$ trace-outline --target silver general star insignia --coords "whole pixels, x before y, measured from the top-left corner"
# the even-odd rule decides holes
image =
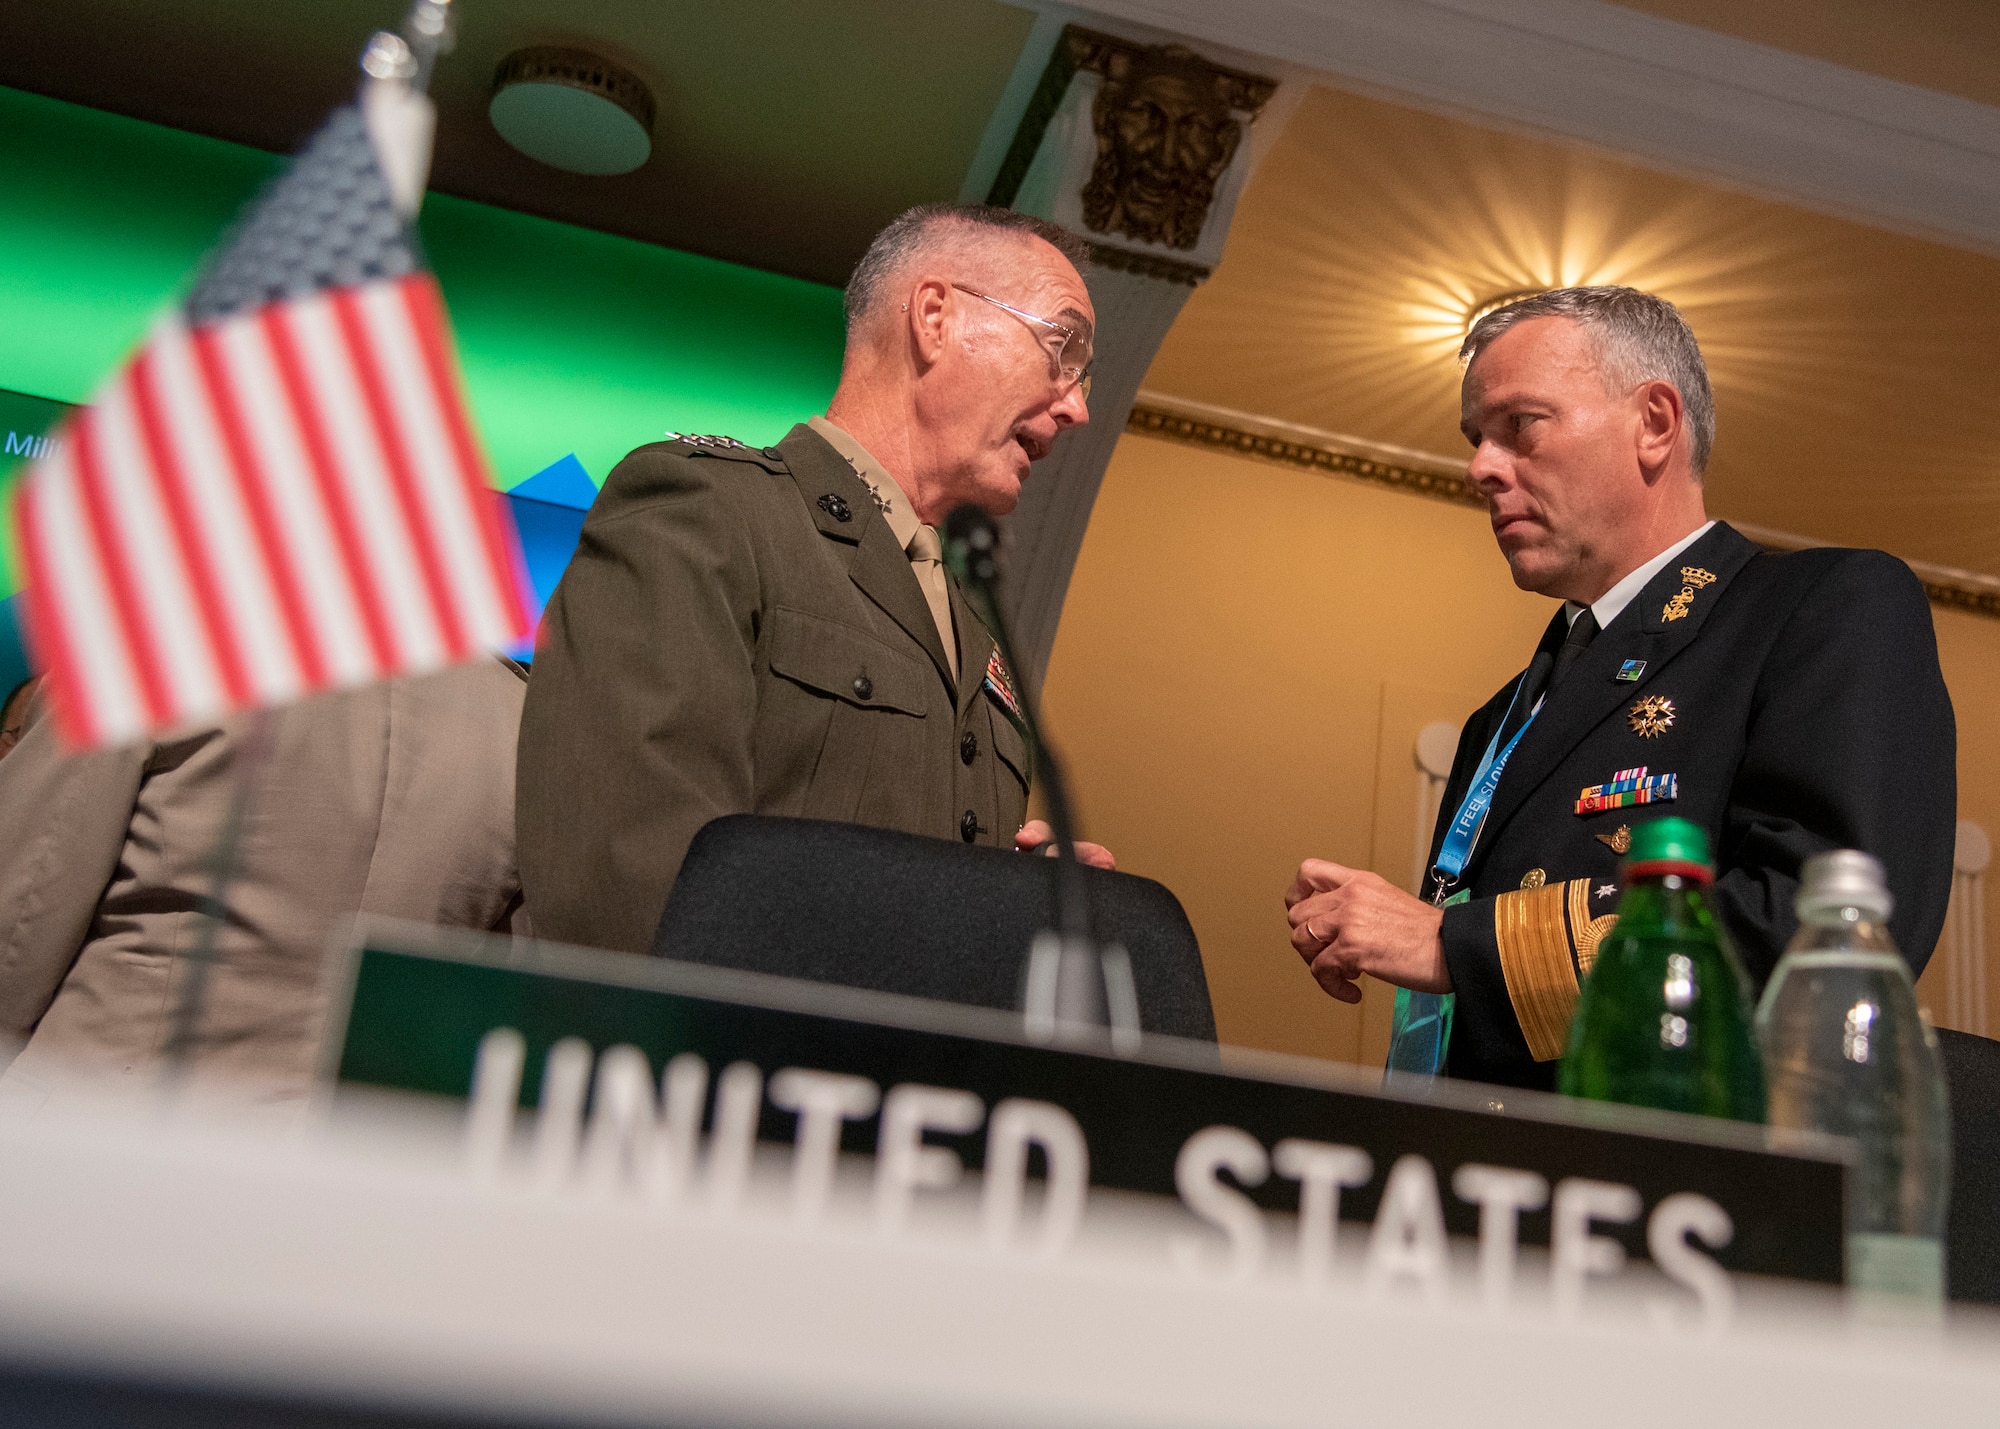
[[[1630,728],[1643,738],[1657,738],[1675,723],[1676,712],[1672,699],[1659,695],[1649,695],[1635,702],[1628,713]]]

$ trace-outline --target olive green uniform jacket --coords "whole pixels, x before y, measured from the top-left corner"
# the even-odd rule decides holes
[[[636,449],[613,470],[584,524],[578,549],[545,612],[522,720],[517,771],[517,840],[524,892],[539,936],[610,949],[646,952],[693,834],[713,818],[743,812],[847,821],[968,842],[1008,845],[1024,819],[1029,775],[1024,744],[988,671],[994,642],[953,583],[950,595],[959,648],[955,681],[920,584],[862,480],[824,438],[800,424],[776,448],[752,449],[725,438],[678,439]]]

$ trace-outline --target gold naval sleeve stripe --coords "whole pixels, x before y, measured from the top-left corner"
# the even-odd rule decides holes
[[[1577,879],[1566,884],[1570,935],[1575,952],[1576,966],[1580,977],[1587,977],[1593,965],[1599,945],[1619,920],[1614,912],[1592,919],[1589,909],[1590,883],[1588,879]]]
[[[1502,894],[1496,900],[1494,919],[1499,959],[1511,1001],[1532,1057],[1539,1063],[1560,1057],[1580,990],[1572,959],[1565,905],[1575,881]]]

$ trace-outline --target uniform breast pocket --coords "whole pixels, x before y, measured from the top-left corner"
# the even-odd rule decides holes
[[[920,767],[928,684],[936,681],[928,665],[862,629],[791,607],[773,610],[767,649],[770,672],[809,698],[786,701],[780,719],[796,728],[791,738],[804,740],[821,731],[800,813],[807,817],[852,820],[867,818],[880,791],[897,786]]]
[[[1032,770],[1025,740],[1014,724],[1000,711],[992,706],[992,701],[988,696],[989,713],[992,745],[1006,774],[1010,774],[1020,787],[1020,791],[1024,797],[1031,782]]]

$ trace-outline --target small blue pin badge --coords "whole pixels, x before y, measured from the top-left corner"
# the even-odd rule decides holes
[[[1623,662],[1615,678],[1620,681],[1629,682],[1636,682],[1642,677],[1647,661],[1628,659]]]

